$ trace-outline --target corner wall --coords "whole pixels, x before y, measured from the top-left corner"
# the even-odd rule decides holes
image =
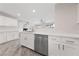
[[[79,24],[77,22],[77,4],[73,3],[64,3],[62,4],[56,4],[55,9],[55,22],[56,28],[56,32],[64,33],[68,33],[79,34]]]

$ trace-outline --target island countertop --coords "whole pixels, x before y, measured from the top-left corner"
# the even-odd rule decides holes
[[[26,31],[22,32],[19,33],[26,33],[37,34],[50,35],[57,36],[66,37],[75,38],[79,38],[79,34],[66,33],[61,33],[49,32],[39,32],[35,31],[37,32],[31,32]]]

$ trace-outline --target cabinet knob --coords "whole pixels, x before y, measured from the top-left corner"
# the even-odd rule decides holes
[[[58,44],[58,48],[60,51],[60,44]]]
[[[64,50],[64,44],[62,49]]]

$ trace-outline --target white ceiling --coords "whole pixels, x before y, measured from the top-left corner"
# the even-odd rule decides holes
[[[21,15],[22,16],[18,17],[19,19],[24,20],[29,20],[42,19],[40,18],[47,19],[54,19],[54,5],[56,4],[50,3],[0,3],[0,11],[6,12],[16,17],[17,17],[17,14],[20,13]],[[36,11],[34,14],[32,11],[34,8]]]

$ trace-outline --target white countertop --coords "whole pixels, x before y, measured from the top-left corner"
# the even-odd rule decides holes
[[[67,33],[60,33],[48,32],[28,32],[30,33],[37,34],[50,35],[56,36],[67,37],[75,38],[79,38],[79,34],[75,34]],[[24,33],[29,33],[27,32],[21,32]]]
[[[35,32],[35,34],[41,34],[50,35],[57,36],[68,37],[75,38],[79,38],[79,34],[75,34],[67,33],[60,33],[48,32]]]

